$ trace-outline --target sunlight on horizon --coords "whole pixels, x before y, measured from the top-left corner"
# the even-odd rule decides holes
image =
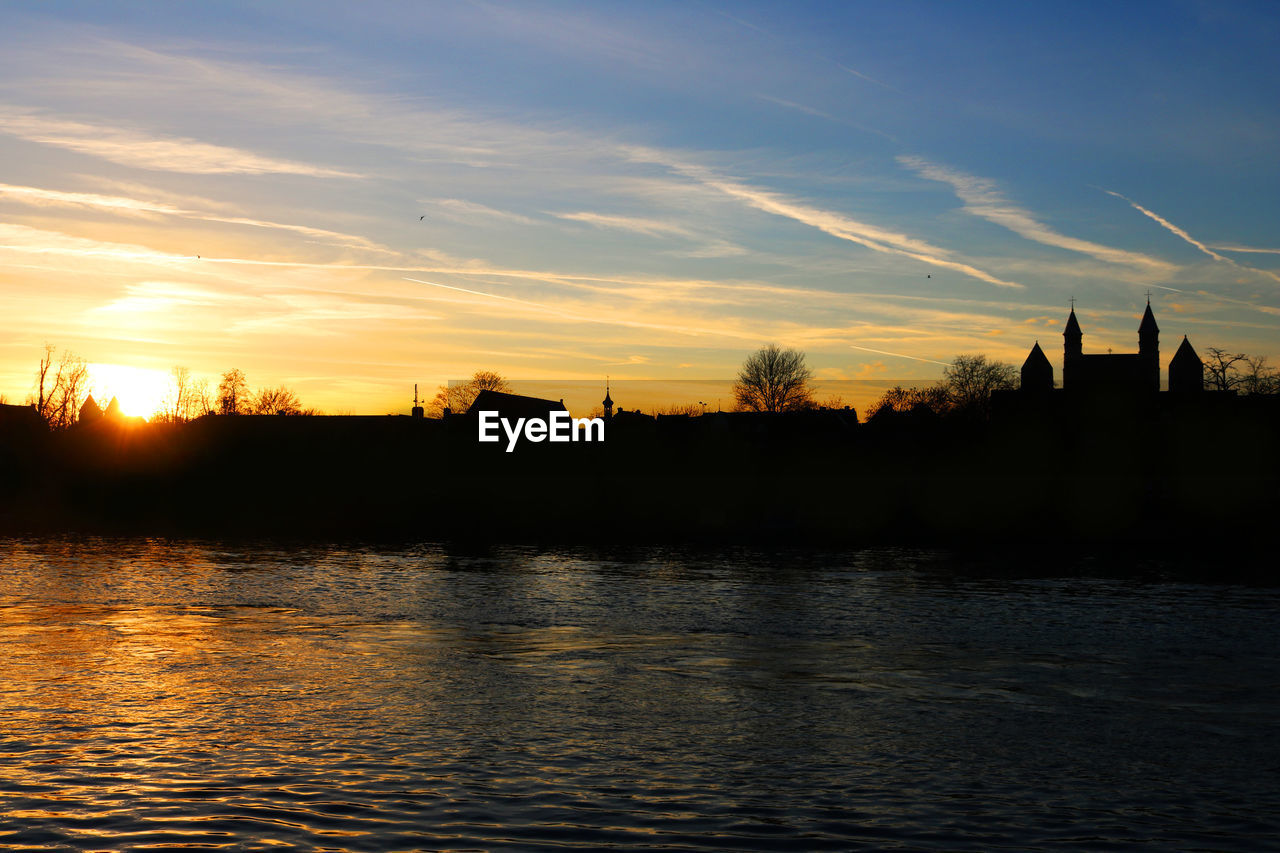
[[[122,413],[127,416],[150,418],[162,410],[169,388],[170,378],[168,373],[160,370],[115,364],[90,363],[91,391],[97,403],[105,410],[113,396],[117,399]]]

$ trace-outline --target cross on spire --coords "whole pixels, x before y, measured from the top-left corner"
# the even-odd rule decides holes
[[[1074,296],[1070,298],[1071,308],[1073,312],[1074,310],[1074,306],[1076,299]]]
[[[1146,292],[1147,303],[1148,307],[1150,304],[1151,292],[1149,288]]]

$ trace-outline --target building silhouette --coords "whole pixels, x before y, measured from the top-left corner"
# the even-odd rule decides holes
[[[1074,395],[1140,398],[1161,391],[1161,370],[1159,356],[1159,330],[1149,299],[1138,329],[1138,351],[1126,353],[1084,353],[1084,335],[1073,306],[1063,332],[1064,344],[1062,390]],[[1203,390],[1203,364],[1185,335],[1169,366],[1169,390],[1184,394]],[[1045,393],[1055,389],[1053,368],[1037,340],[1021,367],[1021,390],[1030,393]]]
[[[1169,391],[1176,393],[1195,393],[1204,391],[1204,368],[1203,363],[1185,335],[1182,342],[1169,365]]]

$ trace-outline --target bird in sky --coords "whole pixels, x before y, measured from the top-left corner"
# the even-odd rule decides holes
[[[425,218],[425,215],[421,215],[419,218],[420,222],[421,221]]]

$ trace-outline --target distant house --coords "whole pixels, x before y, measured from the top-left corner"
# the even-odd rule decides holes
[[[496,411],[499,417],[514,421],[519,418],[532,418],[549,419],[551,413],[557,411],[568,412],[562,401],[555,401],[532,397],[489,390],[482,390],[477,395],[466,413],[465,417],[477,418],[480,411]]]

